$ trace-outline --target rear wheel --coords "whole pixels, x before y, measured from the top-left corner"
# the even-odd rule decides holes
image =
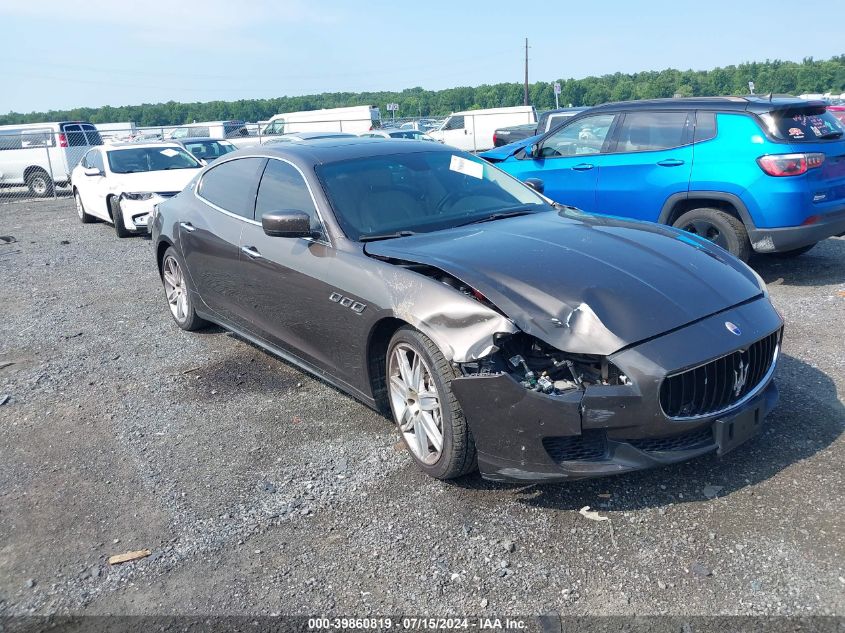
[[[771,256],[779,258],[792,258],[797,257],[807,252],[816,246],[817,243],[813,243],[799,248],[786,251],[776,252],[770,254]]]
[[[416,329],[406,326],[398,330],[389,343],[386,361],[387,387],[392,413],[402,439],[419,468],[429,475],[439,479],[451,479],[467,474],[477,468],[475,443],[459,403],[451,391],[451,381],[458,375],[434,343]]]
[[[114,196],[109,199],[109,207],[116,234],[120,238],[125,238],[134,235],[131,231],[127,229],[124,223],[123,217],[118,198]]]
[[[162,262],[161,276],[169,308],[174,319],[179,327],[187,331],[195,331],[207,326],[208,322],[197,315],[194,309],[189,286],[181,261],[173,247],[169,247],[165,252]]]
[[[74,198],[78,216],[82,224],[94,222],[95,218],[86,212],[83,205],[80,195],[77,190],[74,190]]]
[[[31,194],[38,197],[45,197],[53,195],[54,188],[52,180],[46,172],[40,169],[32,171],[25,180]]]
[[[731,253],[742,261],[749,261],[752,251],[747,232],[742,222],[735,217],[721,210],[712,208],[697,208],[683,214],[673,223],[675,227],[697,235],[718,245]]]

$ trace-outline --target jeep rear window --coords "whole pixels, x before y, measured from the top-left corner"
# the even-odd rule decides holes
[[[829,112],[823,107],[815,107],[778,110],[762,115],[763,119],[772,135],[780,139],[792,142],[812,142],[820,140],[841,138],[845,132],[845,127]]]

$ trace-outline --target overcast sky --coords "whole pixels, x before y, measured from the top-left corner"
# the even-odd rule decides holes
[[[325,0],[143,0],[0,0],[0,112],[63,109],[72,107],[285,96],[337,91],[396,90],[417,86],[429,89],[523,80],[523,37],[529,37],[530,81],[668,68],[704,69],[751,60],[825,58],[845,52],[845,1],[829,1],[807,10],[793,0],[771,0],[754,6],[736,1],[672,2],[617,0],[594,2],[439,1]]]

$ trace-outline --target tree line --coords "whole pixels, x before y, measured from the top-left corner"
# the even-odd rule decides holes
[[[397,117],[443,116],[455,111],[521,105],[523,101],[523,85],[519,83],[499,83],[474,87],[458,87],[434,91],[417,87],[395,92],[345,92],[289,97],[187,103],[175,102],[123,106],[83,107],[74,109],[0,115],[0,125],[61,120],[85,120],[97,123],[132,121],[142,126],[177,125],[195,121],[226,120],[263,121],[278,113],[359,105],[373,105],[381,108],[383,117],[387,118],[386,103],[396,102],[400,107]],[[682,96],[747,95],[749,81],[753,81],[758,94],[777,93],[800,94],[804,93],[845,92],[845,54],[824,60],[806,58],[800,62],[772,60],[739,64],[702,71],[669,69],[628,74],[620,73],[576,79],[561,79],[560,105],[589,106],[611,101]],[[530,102],[540,110],[554,108],[555,100],[552,82],[537,82],[529,85]]]

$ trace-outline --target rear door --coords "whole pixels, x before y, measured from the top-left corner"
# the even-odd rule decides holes
[[[546,196],[559,203],[574,206],[591,213],[596,208],[596,189],[600,168],[607,152],[613,128],[617,115],[613,113],[603,113],[584,117],[573,121],[540,140],[535,155],[499,165],[519,179],[538,178],[544,182]]]
[[[250,324],[242,318],[243,312],[241,308],[243,280],[238,276],[240,235],[244,227],[254,223],[254,209],[257,186],[266,158],[248,157],[216,163],[206,171],[196,186],[196,204],[186,205],[189,210],[180,223],[179,238],[182,251],[194,287],[207,307],[236,327],[250,329]]]
[[[625,113],[617,128],[611,151],[604,159],[598,177],[596,212],[656,222],[666,200],[674,193],[688,192],[693,156],[692,144],[695,115],[690,111],[638,111]]]
[[[65,139],[62,165],[53,165],[55,180],[63,180],[81,160],[91,147],[82,123],[62,123],[60,126],[60,133],[63,134]],[[90,124],[84,124],[91,127]]]

